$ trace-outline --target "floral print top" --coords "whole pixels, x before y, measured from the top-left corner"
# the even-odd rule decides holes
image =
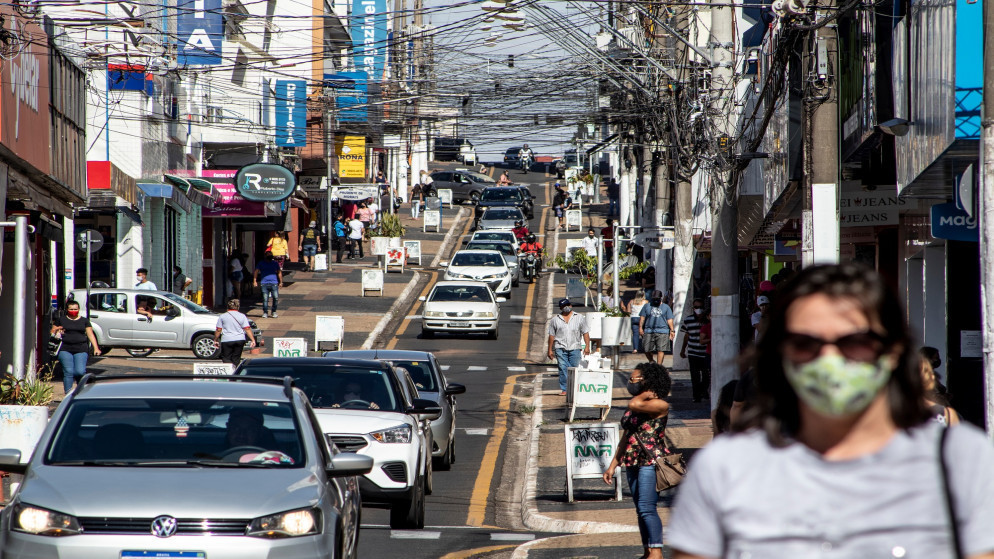
[[[653,466],[656,452],[669,453],[665,446],[664,436],[668,418],[668,414],[658,418],[649,418],[642,414],[634,413],[628,409],[621,419],[621,425],[626,438],[624,452],[620,459],[620,463],[625,466]],[[635,437],[636,432],[642,444]],[[643,451],[643,445],[649,452]]]

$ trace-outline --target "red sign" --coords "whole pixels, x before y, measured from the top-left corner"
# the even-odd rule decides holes
[[[233,182],[218,182],[216,179],[227,178],[233,180],[237,171],[233,170],[203,170],[202,177],[206,179],[215,179],[211,181],[219,191],[221,198],[215,205],[215,209],[210,210],[204,207],[202,216],[207,218],[242,217],[266,217],[264,202],[256,202],[247,200],[238,193]]]
[[[0,5],[0,13],[5,29],[18,38],[19,51],[17,55],[3,63],[0,75],[0,142],[21,158],[43,173],[51,173],[51,154],[50,139],[52,132],[50,113],[49,61],[48,38],[44,30],[30,20],[20,17],[12,8],[12,3]]]

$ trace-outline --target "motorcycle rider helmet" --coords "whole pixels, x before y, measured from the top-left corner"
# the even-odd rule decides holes
[[[523,149],[528,149],[528,144],[526,143],[524,144],[523,145]]]
[[[526,238],[526,242],[534,244],[536,241],[536,235],[534,234],[528,234]]]
[[[515,227],[521,227],[523,224],[522,220],[515,220],[514,225],[515,223]]]

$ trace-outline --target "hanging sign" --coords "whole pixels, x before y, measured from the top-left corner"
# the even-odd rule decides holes
[[[288,169],[282,166],[274,164],[259,163],[242,167],[237,173],[235,179],[235,185],[238,192],[244,198],[249,200],[267,202],[282,201],[289,197],[296,187],[296,180],[293,173]]]
[[[177,26],[176,32],[178,37],[177,52],[178,56],[177,60],[180,65],[218,65],[222,63],[222,47],[224,31],[222,0],[180,0],[178,5]]]
[[[347,187],[333,187],[332,192],[332,199],[336,199],[350,201],[361,201],[371,198],[375,199],[378,195],[376,186],[365,187],[353,186]]]
[[[340,178],[355,178],[362,179],[366,177],[365,154],[366,148],[365,144],[366,140],[365,136],[340,136],[336,138],[336,151],[338,155],[339,171]]]
[[[388,40],[388,9],[386,0],[352,0],[350,32],[353,44],[353,56],[355,68],[366,73],[371,81],[377,82],[384,79],[385,58]]]
[[[978,220],[957,207],[955,203],[944,203],[931,206],[931,233],[934,238],[974,242],[979,242]]]
[[[275,93],[276,108],[275,113],[275,142],[277,146],[294,147],[306,146],[306,82],[302,80],[276,80]]]

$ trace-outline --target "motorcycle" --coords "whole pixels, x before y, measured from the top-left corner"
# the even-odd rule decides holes
[[[521,258],[519,259],[523,276],[527,279],[529,283],[532,283],[538,274],[538,260],[535,254],[530,252],[528,253],[523,253]]]
[[[519,165],[524,174],[527,174],[531,166],[532,162],[530,156],[525,155],[519,158]]]

